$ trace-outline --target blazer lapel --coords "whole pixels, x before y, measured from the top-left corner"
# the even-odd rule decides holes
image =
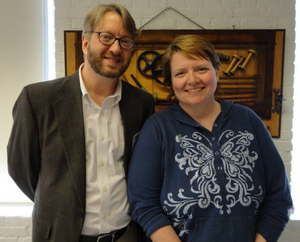
[[[124,166],[126,177],[127,177],[128,168],[129,164],[129,160],[131,155],[133,142],[133,138],[139,131],[141,127],[142,122],[142,118],[140,114],[142,113],[142,108],[143,108],[138,99],[135,98],[135,93],[130,91],[127,86],[128,85],[122,85],[122,98],[119,104],[121,114],[123,123],[124,131],[125,146],[124,153]]]
[[[64,148],[69,168],[77,195],[83,208],[85,207],[86,178],[85,145],[84,124],[83,122],[82,97],[79,80],[78,71],[70,77],[66,77],[58,91],[61,98],[54,102],[53,106],[58,123],[59,130],[62,136]]]

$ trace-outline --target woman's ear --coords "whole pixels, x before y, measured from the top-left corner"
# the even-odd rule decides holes
[[[216,77],[218,83],[219,81],[219,77],[220,67],[216,67],[215,69],[216,73]]]

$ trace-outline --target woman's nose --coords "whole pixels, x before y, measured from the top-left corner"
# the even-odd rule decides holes
[[[190,73],[188,77],[188,84],[191,85],[195,85],[199,83],[200,82],[199,77],[197,77],[194,73]]]

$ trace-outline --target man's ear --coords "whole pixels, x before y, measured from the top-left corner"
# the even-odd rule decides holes
[[[82,37],[82,50],[85,57],[87,53],[87,49],[89,44],[89,40],[86,34],[83,34]]]
[[[131,50],[131,57],[132,57],[135,50],[133,47]]]

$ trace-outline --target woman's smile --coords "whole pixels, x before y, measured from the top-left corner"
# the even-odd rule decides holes
[[[198,87],[200,88],[193,89],[185,90],[185,92],[191,93],[195,93],[200,91],[204,89],[206,87]]]

